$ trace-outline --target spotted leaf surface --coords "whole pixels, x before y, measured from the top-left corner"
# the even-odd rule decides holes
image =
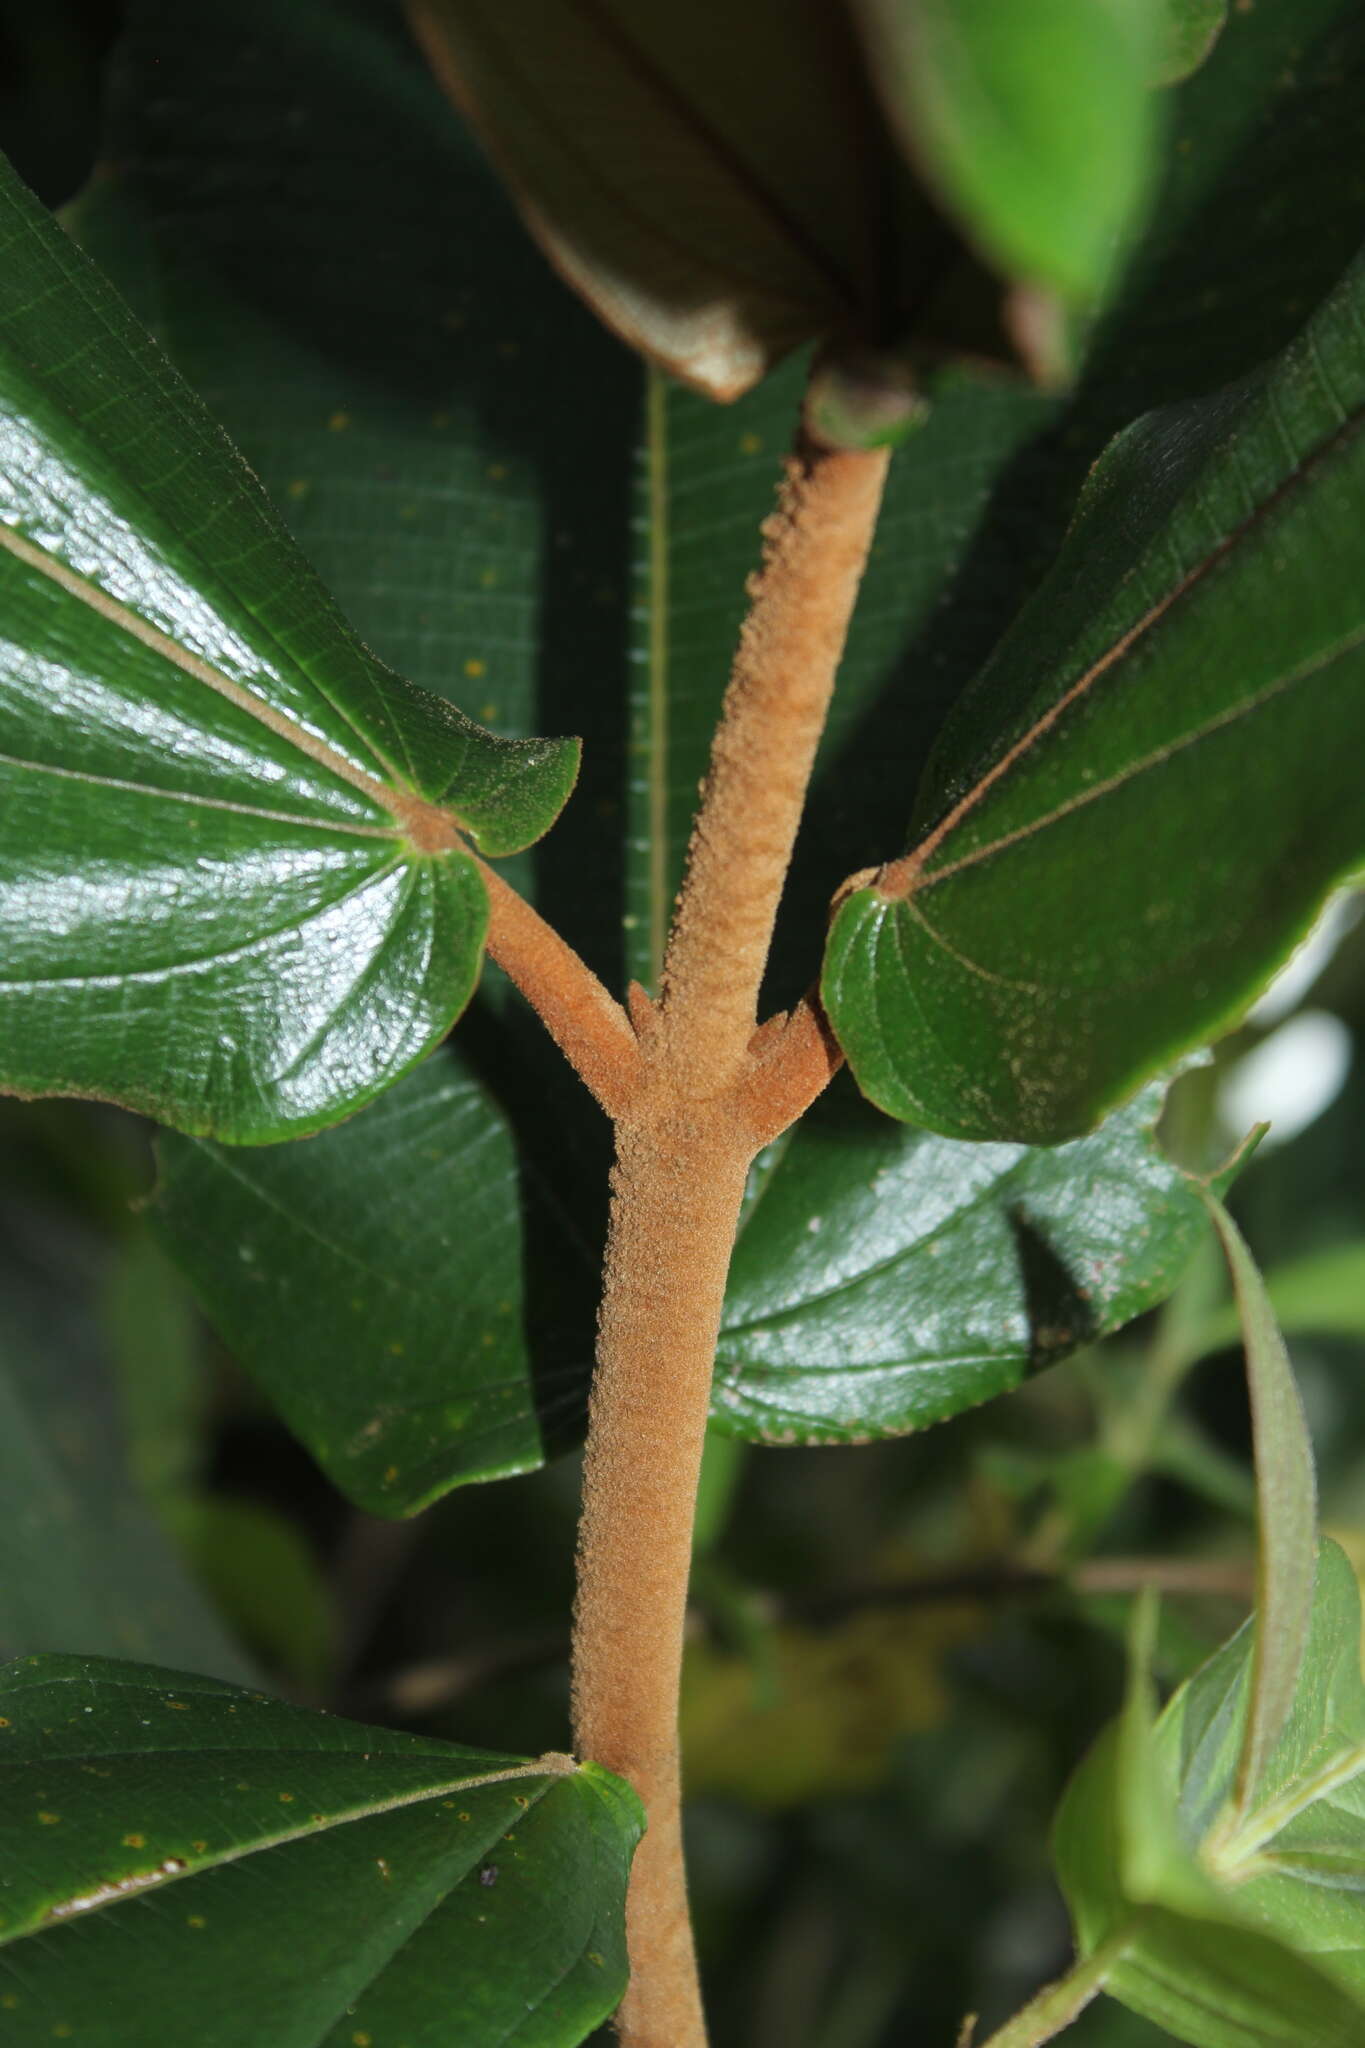
[[[555,817],[576,772],[572,742],[502,742],[386,670],[356,640],[276,520],[243,464],[130,314],[6,167],[0,173],[0,930],[0,1084],[16,1092],[107,1096],[183,1128],[260,1141],[315,1129],[364,1102],[422,1055],[465,1005],[477,975],[488,908],[471,849],[502,855],[538,836]]]
[[[143,2048],[175,2038],[214,2048],[267,2039],[273,2048],[445,2048],[452,2037],[536,2048],[571,2048],[613,2009],[625,1985],[623,1898],[641,1813],[631,1792],[599,1767],[552,1755],[530,1763],[337,1720],[214,1681],[132,1664],[55,1656],[23,1659],[0,1669],[0,2035],[11,2048],[67,2039],[101,2048]]]

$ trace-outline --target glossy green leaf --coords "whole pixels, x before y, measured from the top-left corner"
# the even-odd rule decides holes
[[[0,989],[0,1075],[11,1091],[108,1096],[178,1125],[246,1142],[314,1129],[370,1098],[443,1035],[476,980],[487,911],[483,889],[460,832],[494,856],[527,843],[551,823],[573,782],[573,744],[502,742],[385,671],[349,633],[228,445],[114,295],[6,169],[0,202],[5,291],[0,317],[0,861],[4,867],[6,981]]]
[[[1055,1141],[1085,1129],[1143,1078],[1231,1024],[1311,924],[1326,893],[1365,853],[1365,803],[1352,752],[1365,710],[1364,364],[1359,346],[1365,267],[1357,264],[1279,363],[1228,392],[1149,416],[1122,435],[1093,475],[1059,564],[950,722],[918,795],[912,853],[846,899],[832,930],[823,983],[826,1006],[863,1090],[891,1113],[961,1136]]]
[[[1209,1196],[1208,1206],[1231,1271],[1244,1341],[1253,1426],[1258,1506],[1258,1570],[1256,1636],[1249,1707],[1238,1781],[1237,1801],[1244,1810],[1254,1801],[1268,1757],[1284,1728],[1298,1684],[1309,1626],[1316,1561],[1316,1489],[1312,1444],[1289,1359],[1262,1279],[1241,1234],[1221,1203]]]
[[[1335,1545],[1321,1550],[1307,1651],[1293,1708],[1250,1808],[1239,1813],[1235,1800],[1252,1682],[1254,1628],[1249,1623],[1175,1696],[1149,1735],[1132,1700],[1124,1722],[1104,1735],[1071,1783],[1058,1816],[1053,1849],[1084,1957],[1125,1931],[1132,1939],[1107,1980],[1112,1995],[1198,2048],[1353,2048],[1361,2037],[1365,2007],[1365,1696],[1359,1668],[1359,1596],[1349,1564]]]
[[[545,0],[410,0],[409,13],[439,78],[480,133],[550,259],[617,334],[712,397],[734,398],[794,346],[823,332],[867,319],[876,301],[884,199],[876,119],[851,28],[840,10],[817,0],[752,0],[740,11],[706,0],[683,7],[627,7],[614,0],[583,9]]]
[[[0,1498],[4,1504],[4,1561],[0,1573],[0,1656],[29,1651],[76,1651],[159,1659],[245,1682],[254,1669],[214,1614],[130,1478],[126,1424],[111,1384],[108,1350],[95,1315],[102,1277],[88,1241],[63,1231],[48,1211],[30,1201],[22,1213],[0,1213]]]
[[[480,670],[471,707],[506,730],[587,726],[583,787],[533,877],[539,900],[612,983],[653,976],[756,544],[800,395],[796,363],[728,411],[655,380],[633,530],[623,483],[635,430],[633,369],[518,236],[507,202],[378,6],[246,0],[231,16],[201,21],[163,3],[140,8],[111,89],[110,168],[80,210],[80,231],[243,447],[371,645],[427,688],[464,687],[466,666]],[[384,1513],[421,1503],[458,1477],[525,1468],[573,1431],[591,1342],[591,1268],[538,1197],[526,1236],[513,1231],[511,1129],[526,1152],[525,1186],[562,1188],[601,1137],[574,1115],[579,1085],[503,1012],[496,1038],[473,1013],[457,1038],[498,1098],[491,1125],[455,1112],[398,1118],[409,1082],[345,1129],[267,1159],[167,1141],[161,1222],[215,1321],[265,1384],[308,1383],[288,1412],[339,1484]],[[1289,63],[1287,25],[1264,10],[1242,18],[1191,88],[1138,295],[1122,316],[1107,372],[1062,415],[1056,401],[958,373],[940,383],[929,419],[895,462],[780,935],[772,998],[786,1001],[807,982],[833,879],[889,843],[931,733],[1041,562],[1113,404],[1140,404],[1282,340],[1287,298],[1315,291],[1335,257],[1343,152],[1359,107],[1361,28]],[[825,1213],[813,1170],[867,1141],[866,1179],[886,1165],[886,1126],[844,1106],[847,1142],[789,1146],[768,1185],[776,1199],[787,1164],[801,1167],[807,1219]],[[771,1387],[731,1356],[724,1393],[743,1385],[746,1434],[809,1429],[835,1376],[813,1373],[798,1413],[772,1411]],[[511,1231],[477,1230],[478,1274],[442,1222],[464,1170],[461,1145],[490,1165],[484,1211]],[[402,1458],[347,1451],[348,1435],[375,1417],[374,1362],[411,1408],[392,1436]],[[346,1314],[373,1214],[384,1239],[386,1286],[366,1287],[358,1326]],[[1247,257],[1268,192],[1299,221],[1261,265]],[[1314,0],[1291,39],[1308,45],[1342,12],[1339,0]],[[1015,1293],[1013,1326],[1003,1376],[1026,1371],[1028,1320]],[[444,1398],[474,1383],[474,1345],[496,1377],[486,1399]],[[282,1255],[314,1224],[299,1288],[290,1290]],[[599,1224],[574,1179],[568,1205],[591,1243]],[[1133,1179],[1164,1207],[1171,1188],[1141,1163]],[[435,1098],[457,1071],[445,1053],[427,1077]],[[903,1379],[923,1357],[901,1328]],[[1323,159],[1288,143],[1311,129]],[[430,1176],[433,1200],[400,1201]],[[246,1288],[239,1242],[257,1251]],[[341,1364],[354,1345],[366,1382]],[[318,216],[319,180],[337,201]],[[629,615],[628,547],[638,575]]]
[[[191,1279],[215,1324],[331,1478],[362,1507],[384,1515],[413,1513],[457,1484],[528,1471],[570,1440],[582,1410],[591,1342],[585,1328],[579,1354],[564,1347],[562,1318],[538,1330],[528,1302],[528,1265],[550,1259],[553,1292],[570,1295],[588,1279],[592,1263],[560,1210],[519,1163],[508,1119],[450,1053],[441,1053],[404,1079],[360,1117],[299,1147],[229,1148],[181,1137],[165,1139],[153,1217],[160,1239]]]
[[[1148,82],[1157,68],[1162,9],[1151,0],[1034,0],[1025,8],[1000,0],[853,0],[888,114],[912,156],[969,238],[1004,272],[1080,300],[1094,296],[1111,272],[1118,243],[1148,190],[1155,140]]]
[[[717,1358],[712,1412],[725,1427],[764,1442],[837,1441],[898,1434],[947,1418],[1019,1384],[1031,1372],[1130,1320],[1169,1294],[1204,1229],[1204,1209],[1194,1186],[1161,1156],[1152,1133],[1161,1091],[1150,1090],[1091,1137],[1057,1149],[962,1144],[891,1125],[840,1090],[792,1134],[744,1220],[730,1276]]]
[[[469,2043],[505,2041],[521,2048],[574,2048],[617,2003],[625,1984],[623,1896],[641,1813],[632,1793],[598,1766],[551,1755],[530,1763],[334,1719],[217,1683],[151,1667],[77,1658],[29,1658],[0,1671],[0,2029],[13,2048],[69,2038],[100,2048],[148,2048],[174,2038],[205,2048],[234,2048],[246,2038],[280,2048],[364,2048],[367,2043],[447,2048],[453,2024]]]

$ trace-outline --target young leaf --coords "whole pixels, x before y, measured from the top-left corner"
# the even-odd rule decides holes
[[[818,0],[751,0],[740,10],[707,0],[680,7],[630,7],[606,0],[581,8],[534,0],[409,0],[410,18],[440,80],[484,140],[552,263],[620,337],[713,398],[734,398],[802,340],[867,319],[876,302],[885,203],[875,115],[854,36],[840,9]]]
[[[1359,1671],[1359,1596],[1350,1566],[1335,1544],[1322,1544],[1306,1654],[1290,1715],[1250,1806],[1240,1809],[1238,1787],[1252,1681],[1254,1629],[1250,1622],[1175,1695],[1153,1731],[1143,1732],[1133,1698],[1123,1724],[1103,1735],[1069,1786],[1058,1815],[1053,1850],[1083,1958],[1122,1932],[1132,1937],[1105,1986],[1121,2002],[1198,2048],[1356,2048],[1365,2025],[1365,1695]]]
[[[918,796],[912,853],[849,893],[832,928],[823,982],[826,1007],[863,1090],[891,1113],[956,1136],[1053,1142],[1086,1129],[1144,1078],[1231,1024],[1312,922],[1324,895],[1365,856],[1365,802],[1352,748],[1365,710],[1364,365],[1357,336],[1365,300],[1365,264],[1357,263],[1282,360],[1237,388],[1147,417],[1121,436],[1095,472],[1058,565],[948,724]]]
[[[467,841],[493,856],[515,850],[548,828],[573,783],[573,743],[503,742],[392,676],[350,634],[226,442],[117,299],[5,166],[0,172],[0,606],[0,863],[6,878],[0,1006],[0,1081],[14,1092],[107,1096],[188,1129],[257,1142],[318,1128],[372,1097],[441,1036],[467,1000],[478,971],[487,903]]]
[[[529,1763],[334,1719],[209,1680],[93,1658],[25,1658],[0,1671],[0,1998],[5,2039],[18,2048],[70,2037],[98,2048],[147,2048],[172,2038],[214,2048],[267,2039],[273,2048],[400,2042],[411,2048],[447,2048],[453,2020],[469,2042],[514,2041],[524,2048],[574,2048],[618,2002],[626,1981],[623,1894],[642,1815],[632,1792],[600,1767],[553,1755]]]
[[[1254,1433],[1259,1549],[1256,1632],[1251,1693],[1237,1788],[1238,1805],[1244,1809],[1254,1801],[1266,1763],[1289,1715],[1300,1674],[1309,1627],[1316,1552],[1316,1489],[1311,1441],[1289,1359],[1262,1278],[1237,1227],[1219,1200],[1204,1196],[1231,1269],[1244,1340]]]
[[[1154,137],[1149,83],[1158,65],[1161,8],[1152,0],[1035,0],[1027,7],[998,5],[996,0],[853,0],[888,113],[908,150],[969,238],[1006,273],[1081,301],[1095,296],[1112,269],[1117,241],[1129,227],[1149,185]]]

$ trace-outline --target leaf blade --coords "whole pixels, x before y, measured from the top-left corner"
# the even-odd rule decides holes
[[[0,1969],[9,1964],[11,2021],[23,2040],[70,2028],[100,2043],[151,2041],[166,2024],[189,2028],[208,2047],[238,2039],[244,2023],[287,2048],[393,2030],[423,2048],[447,2039],[451,2009],[493,2038],[515,2038],[531,2048],[570,2048],[614,2005],[625,1983],[623,1890],[641,1815],[630,1791],[596,1766],[548,1756],[533,1764],[347,1723],[184,1674],[90,1658],[25,1659],[1,1673],[0,1821],[11,1875],[0,1904]],[[150,2011],[133,1957],[148,1913],[157,1926],[159,2011]]]
[[[0,311],[0,769],[8,979],[0,994],[0,1071],[15,1092],[101,1094],[184,1126],[245,1140],[314,1129],[369,1098],[431,1046],[466,1002],[476,979],[488,909],[462,831],[491,854],[509,851],[548,826],[573,782],[573,743],[502,742],[387,673],[350,634],[221,435],[110,290],[5,167],[0,176],[0,239],[7,283]],[[417,998],[408,1011],[392,990],[406,982]]]
[[[834,923],[823,981],[827,1007],[865,1089],[890,1112],[966,1137],[1015,1135],[1049,1143],[1085,1128],[1143,1078],[1234,1021],[1306,928],[1335,881],[1359,864],[1365,809],[1321,737],[1353,731],[1365,686],[1365,646],[1354,512],[1365,489],[1365,388],[1353,339],[1365,277],[1358,265],[1272,371],[1214,399],[1151,416],[1121,436],[1095,474],[1057,567],[946,730],[919,796],[917,850],[847,898]],[[1006,930],[1003,891],[1019,907]]]

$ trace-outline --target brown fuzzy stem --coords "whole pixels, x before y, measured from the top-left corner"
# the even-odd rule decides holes
[[[635,1859],[626,1913],[632,1980],[616,2022],[626,2048],[705,2048],[706,2034],[694,1962],[681,1846],[677,1708],[695,1501],[723,1297],[748,1166],[759,1147],[799,1114],[832,1074],[840,1057],[813,1002],[755,1034],[756,1006],[771,933],[839,658],[878,511],[887,458],[802,448],[789,464],[778,510],[765,527],[765,552],[724,705],[664,966],[663,994],[657,1011],[640,992],[631,1006],[642,1076],[618,1118],[616,1166],[585,1469],[574,1636],[573,1689],[576,1749],[629,1778],[647,1805],[648,1831]]]
[[[575,1748],[629,1779],[645,1803],[649,1827],[635,1858],[627,1906],[631,1983],[615,2024],[629,2048],[706,2048],[682,1861],[677,1713],[693,1515],[723,1296],[750,1156],[729,1119],[703,1114],[664,1097],[637,1122],[620,1123],[580,1526],[573,1682]]]
[[[738,1072],[755,1028],[757,1001],[776,913],[849,622],[879,510],[888,458],[885,452],[832,451],[802,443],[789,462],[777,509],[764,525],[764,562],[751,587],[752,604],[741,637],[688,854],[686,874],[664,963],[662,1007],[670,1056],[679,1079],[697,1095],[717,1094]]]
[[[574,950],[495,870],[480,860],[479,868],[491,904],[487,951],[537,1011],[550,1034],[606,1112],[613,1117],[626,1113],[640,1080],[641,1063],[635,1033],[628,1016]]]

